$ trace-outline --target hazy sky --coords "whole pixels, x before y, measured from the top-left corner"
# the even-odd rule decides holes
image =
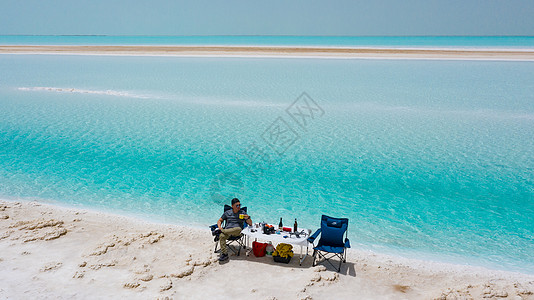
[[[13,0],[0,0],[0,34],[97,34],[120,35],[534,35],[534,0],[448,0],[370,0],[366,1],[348,0],[337,1],[333,0],[318,1],[314,0],[241,0],[193,0],[187,1],[167,0]]]

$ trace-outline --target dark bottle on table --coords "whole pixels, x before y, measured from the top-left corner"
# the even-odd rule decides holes
[[[294,229],[293,233],[294,231],[296,234],[298,227],[297,220],[295,217]]]
[[[282,231],[283,229],[283,227],[282,218],[280,218],[279,226],[279,230]]]

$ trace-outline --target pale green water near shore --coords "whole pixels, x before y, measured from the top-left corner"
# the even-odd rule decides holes
[[[206,225],[218,219],[223,201],[234,196],[240,197],[255,219],[276,222],[281,216],[290,224],[295,216],[303,226],[317,228],[321,213],[350,218],[349,235],[354,246],[397,254],[479,264],[495,268],[531,272],[534,268],[534,109],[534,62],[289,59],[233,58],[198,58],[0,55],[0,198],[38,199],[132,214],[160,221]],[[313,118],[308,116],[303,127],[286,111],[304,91],[316,102]],[[278,144],[264,134],[279,117],[286,123],[276,123],[291,128],[285,144]],[[264,151],[264,164],[253,164],[255,151],[254,145]]]

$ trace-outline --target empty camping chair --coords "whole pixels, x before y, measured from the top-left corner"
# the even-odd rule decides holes
[[[321,223],[321,228],[316,231],[313,235],[308,238],[308,241],[313,244],[319,235],[322,234],[316,246],[314,246],[313,259],[312,265],[315,266],[317,257],[318,256],[323,259],[339,271],[343,262],[346,262],[346,249],[350,247],[350,243],[347,237],[348,219],[346,218],[333,218],[322,214]],[[338,267],[334,266],[330,259],[338,257],[340,261]]]
[[[231,250],[238,256],[240,255],[241,248],[246,248],[245,243],[245,237],[242,233],[238,236],[232,236],[228,238],[226,244],[228,246],[232,245],[232,247],[227,248]],[[214,237],[215,245],[214,253],[221,251],[218,249],[219,243],[219,236],[221,232],[218,228],[216,224],[210,226],[211,232]],[[224,212],[233,208],[228,205],[224,205]],[[246,214],[247,210],[247,207],[240,207]],[[226,224],[226,221],[224,221],[221,227],[225,228]],[[243,228],[247,227],[247,223],[243,221]],[[233,244],[237,244],[237,251],[233,248]]]

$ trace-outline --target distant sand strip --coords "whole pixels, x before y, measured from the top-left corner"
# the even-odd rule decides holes
[[[457,59],[480,60],[513,60],[534,61],[534,50],[526,49],[410,49],[376,48],[345,48],[323,47],[280,47],[258,46],[104,46],[100,45],[82,46],[67,45],[63,46],[35,45],[0,45],[0,54],[75,54],[98,55],[136,55],[159,56],[259,56],[286,57],[313,57],[336,58],[381,58],[404,59]]]

